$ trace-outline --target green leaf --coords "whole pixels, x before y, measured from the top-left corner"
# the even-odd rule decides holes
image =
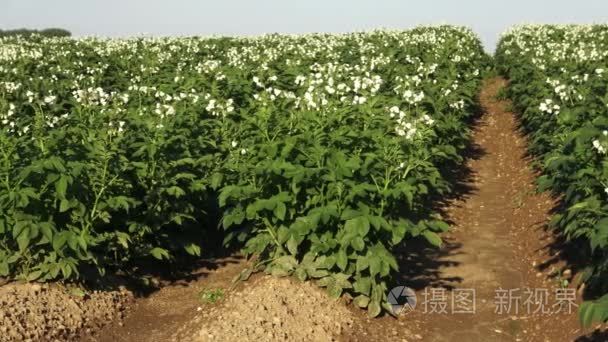
[[[221,191],[218,198],[220,207],[224,207],[226,205],[227,199],[231,197],[233,192],[238,188],[235,186],[225,186]]]
[[[341,296],[343,292],[343,288],[342,288],[335,283],[327,287],[327,290],[330,297],[336,299],[340,297]]]
[[[62,200],[61,198],[59,212],[61,212],[62,213],[67,211],[70,207],[70,201],[66,200],[68,199],[63,198]]]
[[[82,289],[78,287],[74,287],[69,290],[69,294],[73,296],[83,298],[86,296],[86,292]]]
[[[392,228],[392,237],[391,242],[394,246],[395,245],[401,242],[404,238],[406,234],[406,225],[404,224],[398,224]]]
[[[191,243],[184,246],[184,248],[188,254],[195,256],[200,256],[201,254],[201,250],[199,246],[193,243]]]
[[[149,253],[155,258],[159,260],[168,259],[170,258],[169,254],[167,250],[159,247],[154,247],[156,248],[151,249]]]
[[[370,223],[366,216],[360,216],[346,221],[345,226],[346,231],[352,234],[356,234],[362,237],[365,237],[369,231],[370,227]]]
[[[435,220],[437,221],[431,221],[429,224],[430,227],[433,228],[434,231],[439,232],[446,232],[449,230],[450,226],[446,222]]]
[[[127,248],[129,247],[130,237],[128,234],[121,232],[117,232],[117,239],[119,244],[126,249]]]
[[[54,250],[56,251],[60,251],[67,241],[68,240],[69,232],[63,231],[61,231],[53,237],[52,245]]]
[[[305,268],[299,267],[301,268],[297,268],[295,272],[296,277],[301,281],[305,281],[308,277],[307,273]]]
[[[597,300],[584,302],[581,306],[579,310],[579,319],[583,327],[587,327],[591,326],[595,322],[602,323],[608,320],[608,295],[604,295],[604,296]]]
[[[223,174],[221,173],[214,173],[211,178],[211,186],[213,189],[217,189],[220,187],[223,180]]]
[[[357,280],[353,283],[353,289],[358,293],[363,294],[367,296],[370,294],[371,288],[371,278],[367,277],[364,277]]]
[[[233,283],[237,282],[238,281],[244,281],[248,280],[253,273],[254,270],[251,268],[245,268],[233,279]]]
[[[340,218],[345,221],[347,221],[362,215],[362,214],[360,211],[351,209],[345,209],[342,213],[341,217]]]
[[[8,262],[0,262],[0,276],[1,276],[5,277],[9,275],[10,271]]]
[[[59,199],[64,199],[66,198],[66,194],[68,183],[68,177],[64,175],[61,175],[59,179],[55,184],[55,188]]]
[[[27,274],[26,279],[29,283],[30,282],[34,281],[38,279],[42,276],[42,271],[38,270],[36,271],[34,271]]]
[[[373,300],[369,303],[368,308],[368,316],[371,318],[377,317],[381,312],[381,306],[379,301]]]
[[[357,251],[361,251],[365,248],[365,244],[364,240],[361,237],[357,236],[351,242],[351,246]]]
[[[275,208],[274,209],[274,214],[278,219],[283,220],[285,219],[286,211],[287,210],[286,205],[282,202],[278,202]]]
[[[293,255],[297,255],[298,247],[298,241],[293,237],[295,236],[291,236],[288,241],[287,244],[288,251]]]
[[[22,252],[29,246],[30,240],[30,227],[26,226],[21,232],[17,238],[18,248],[19,246],[19,251]]]
[[[369,258],[369,271],[371,276],[374,277],[378,274],[380,273],[382,265],[382,261],[380,257],[375,255],[370,255]]]
[[[272,265],[271,274],[275,276],[288,276],[292,274],[298,264],[296,259],[292,256],[286,255],[275,259]]]
[[[356,261],[356,269],[357,273],[360,273],[369,267],[369,257],[365,256],[359,256]]]
[[[430,231],[426,230],[428,231],[424,231],[422,234],[426,239],[428,242],[435,246],[440,247],[442,246],[442,241],[440,237],[434,232]]]
[[[186,194],[184,190],[179,187],[175,186],[171,186],[173,187],[170,187],[166,190],[168,194],[176,198],[179,198],[185,195]]]
[[[364,295],[360,295],[356,297],[355,297],[353,301],[354,304],[361,308],[366,308],[370,302],[370,298]]]

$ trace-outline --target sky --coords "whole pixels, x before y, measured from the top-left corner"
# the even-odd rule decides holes
[[[481,38],[487,50],[492,51],[501,33],[514,24],[529,23],[608,23],[608,0],[515,0],[505,1],[477,0],[418,0],[412,1],[380,0],[213,0],[55,0],[0,0],[0,29],[61,27],[70,30],[74,36],[102,36],[123,37],[141,34],[156,35],[253,35],[269,33],[345,32],[380,28],[405,29],[421,24],[457,24],[471,27]]]

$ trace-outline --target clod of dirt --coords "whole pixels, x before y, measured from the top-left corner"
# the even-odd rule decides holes
[[[207,310],[202,310],[200,315],[173,336],[173,341],[334,341],[343,331],[353,329],[354,317],[346,306],[329,298],[323,291],[310,282],[302,283],[284,278],[265,277],[253,284],[247,285],[244,289],[229,295],[223,304]],[[190,329],[195,325],[198,329]]]
[[[133,295],[127,290],[98,292],[76,295],[66,287],[55,284],[8,284],[0,287],[0,341],[70,341],[76,339],[80,334],[89,333],[114,320],[122,319],[123,314],[133,299]]]

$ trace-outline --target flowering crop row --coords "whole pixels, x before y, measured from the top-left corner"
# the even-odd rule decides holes
[[[438,233],[448,228],[432,211],[431,199],[452,189],[446,170],[460,163],[468,135],[466,121],[475,108],[475,97],[486,57],[476,36],[464,28],[444,26],[396,32],[384,31],[340,35],[266,36],[253,38],[71,39],[36,39],[4,38],[0,44],[0,274],[40,280],[74,277],[85,269],[124,269],[131,261],[150,256],[169,261],[184,252],[198,256],[201,242],[217,224],[211,213],[220,211],[219,227],[227,243],[242,244],[245,253],[259,256],[256,268],[278,275],[294,275],[301,279],[315,279],[334,296],[349,292],[357,304],[377,316],[385,300],[386,280],[399,269],[391,248],[409,237],[422,236],[435,245],[441,243]]]
[[[608,182],[608,72],[608,25],[578,26],[530,25],[515,28],[503,36],[497,50],[496,62],[511,81],[509,92],[520,113],[523,125],[531,137],[531,151],[539,157],[544,175],[538,180],[541,189],[549,189],[563,196],[564,209],[552,219],[552,224],[570,238],[587,240],[592,254],[590,265],[584,274],[584,279],[594,288],[604,293],[608,292]],[[608,295],[597,301],[585,304],[581,311],[581,319],[586,324],[594,320],[608,320]]]

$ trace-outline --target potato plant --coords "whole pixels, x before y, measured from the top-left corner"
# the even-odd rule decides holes
[[[521,115],[522,122],[532,141],[530,149],[539,158],[540,168],[544,174],[539,180],[540,189],[549,189],[562,196],[564,209],[552,218],[552,225],[571,239],[583,239],[588,241],[591,254],[590,266],[585,270],[583,280],[602,293],[608,292],[608,171],[606,152],[608,146],[608,76],[605,72],[608,66],[608,25],[570,25],[566,26],[548,25],[533,25],[515,28],[503,36],[497,50],[497,63],[510,80],[509,93]],[[581,310],[581,319],[586,325],[595,320],[606,320],[608,316],[608,296],[596,302],[586,303]]]
[[[319,34],[296,36],[270,35],[252,38],[175,38],[89,39],[3,38],[0,42],[0,275],[39,280],[77,277],[85,268],[123,270],[144,257],[173,261],[180,254],[200,255],[202,243],[212,234],[221,234],[226,244],[241,245],[245,254],[258,256],[256,268],[279,276],[293,275],[302,280],[313,279],[335,297],[347,293],[373,316],[381,312],[389,279],[399,268],[391,250],[409,238],[421,236],[437,246],[448,226],[435,212],[432,200],[453,190],[448,170],[460,164],[469,133],[466,123],[476,108],[475,97],[487,58],[476,35],[462,27],[440,26],[401,31],[378,31],[337,35]],[[209,212],[219,206],[221,217],[217,223]]]

